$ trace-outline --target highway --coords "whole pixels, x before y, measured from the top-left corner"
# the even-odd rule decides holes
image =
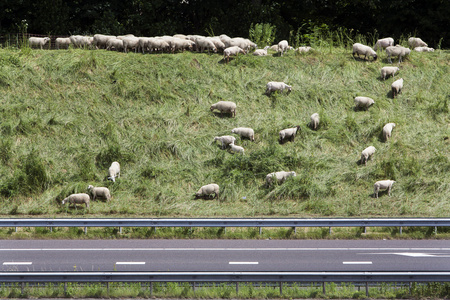
[[[450,271],[450,241],[440,240],[153,240],[119,240],[0,240],[0,264],[3,271],[121,271]]]

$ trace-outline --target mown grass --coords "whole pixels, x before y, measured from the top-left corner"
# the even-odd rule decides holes
[[[309,54],[261,57],[243,56],[224,64],[220,55],[189,53],[148,55],[90,50],[0,50],[0,203],[0,216],[71,217],[380,217],[412,216],[419,217],[448,217],[450,186],[449,116],[450,53],[442,50],[431,53],[413,53],[400,67],[399,75],[384,81],[380,79],[380,69],[387,64],[384,52],[376,62],[352,59],[350,47],[330,47],[326,45]],[[86,192],[89,184],[109,187],[114,197],[110,203],[95,201],[89,210],[61,207],[61,200],[71,193]],[[231,129],[239,126],[255,128],[256,141],[237,140],[245,149],[245,155],[235,155],[220,149],[213,136],[231,134]],[[194,200],[193,196],[200,186],[213,182],[221,186],[219,201]],[[281,170],[294,170],[298,174],[281,185],[270,188],[263,186],[266,174]],[[210,112],[209,106],[221,99],[237,102],[236,119]],[[267,81],[284,81],[293,86],[292,94],[263,95]],[[382,191],[378,200],[372,197],[374,181],[384,179],[396,180],[391,197]],[[300,124],[295,142],[280,145],[277,140],[279,130]],[[359,95],[372,97],[376,104],[367,111],[354,111],[353,98]],[[114,183],[107,180],[107,169],[113,160],[121,163],[121,177]],[[405,79],[403,92],[396,100],[390,97],[390,84],[400,76]],[[378,150],[365,167],[358,164],[361,151],[371,144]],[[389,121],[397,124],[390,142],[381,141],[382,126]],[[316,132],[308,127],[310,114],[320,113],[321,125]]]

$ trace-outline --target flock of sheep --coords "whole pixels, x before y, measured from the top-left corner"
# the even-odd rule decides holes
[[[231,38],[226,35],[211,37],[178,34],[173,36],[151,37],[137,37],[133,35],[115,36],[97,34],[92,37],[88,36],[75,35],[65,38],[57,38],[55,41],[57,49],[68,48],[69,46],[120,51],[126,52],[132,50],[143,53],[162,52],[173,53],[186,50],[202,52],[206,51],[216,53],[221,50],[227,63],[232,56],[240,54],[247,54],[250,50],[255,49],[252,54],[256,56],[266,56],[269,49],[276,51],[281,56],[289,50],[293,50],[286,40],[280,41],[277,45],[267,46],[263,49],[257,49],[257,45],[248,39],[242,38]],[[353,57],[363,55],[365,60],[371,57],[375,60],[377,59],[377,49],[385,49],[388,60],[392,64],[392,57],[398,57],[398,62],[402,63],[402,58],[410,54],[410,49],[398,45],[394,46],[394,41],[391,37],[378,40],[373,48],[359,43],[353,44]],[[236,138],[230,135],[214,137],[214,141],[220,141],[222,150],[228,148],[233,153],[244,154],[244,148],[235,144]],[[279,185],[290,177],[297,174],[293,171],[280,171],[267,174],[265,179],[267,187],[276,181]],[[237,105],[230,101],[220,101],[210,106],[211,111],[217,110],[221,113],[226,113],[235,118]],[[195,195],[196,198],[219,198],[219,185],[212,183],[200,188]],[[289,94],[293,87],[283,82],[267,82],[265,94],[269,96],[275,92],[281,93],[285,91]],[[85,204],[89,209],[90,195],[85,193],[71,195],[64,199],[61,204]],[[103,198],[108,201],[112,198],[109,189],[105,187],[95,187],[89,185],[88,190],[92,195],[92,199]],[[411,37],[407,42],[416,52],[428,52],[435,51],[419,38]],[[363,96],[359,96],[354,98],[355,104],[355,110],[366,110],[375,103],[373,99]],[[293,141],[300,126],[284,129],[279,132],[279,142]],[[231,130],[232,133],[252,141],[256,140],[253,128],[239,127]],[[374,183],[374,196],[378,198],[378,190],[387,189],[389,196],[394,180],[381,180]],[[360,163],[366,165],[368,160],[372,157],[376,150],[372,145],[361,151]],[[43,48],[51,39],[47,37],[42,38],[33,37],[29,39],[29,46]],[[399,71],[399,67],[386,66],[381,69],[381,78],[393,77]],[[120,176],[120,166],[118,162],[113,162],[110,167],[108,179],[115,181],[115,178]],[[403,79],[401,78],[391,83],[392,97],[395,98],[401,91],[403,87]],[[388,123],[382,128],[383,139],[387,142],[396,123]],[[311,130],[318,130],[320,119],[319,113],[314,113],[311,117],[310,126]],[[294,50],[302,53],[310,51],[312,47],[300,47]]]

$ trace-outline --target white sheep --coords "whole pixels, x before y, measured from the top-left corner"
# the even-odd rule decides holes
[[[397,56],[399,59],[399,63],[402,62],[402,58],[410,54],[411,50],[408,48],[403,47],[399,45],[395,46],[390,46],[386,48],[386,55],[387,53],[389,63],[392,63],[391,57],[393,56]]]
[[[56,49],[65,48],[67,49],[70,46],[71,42],[69,37],[65,38],[56,38],[55,42],[56,48]]]
[[[283,82],[277,82],[271,81],[266,84],[266,89],[265,93],[266,95],[270,95],[272,92],[279,91],[281,94],[286,89],[288,95],[292,90],[292,86],[290,86]]]
[[[116,36],[111,35],[95,34],[93,37],[93,46],[97,48],[98,49],[106,49],[108,40],[117,38],[116,37]]]
[[[225,49],[224,50],[224,60],[228,63],[231,56],[236,56],[241,53],[245,55],[246,53],[243,49],[237,46],[231,46],[233,47],[229,47]]]
[[[393,99],[396,95],[397,97],[399,93],[401,93],[403,86],[403,78],[400,78],[392,83],[391,87]]]
[[[419,52],[434,52],[435,50],[434,48],[430,48],[425,46],[421,47],[416,47],[415,46],[414,51]]]
[[[394,78],[395,73],[399,71],[399,69],[398,67],[394,67],[386,66],[387,67],[382,67],[381,72],[381,77],[384,81],[386,78],[386,77],[393,76]]]
[[[280,172],[275,172],[267,174],[266,177],[266,186],[268,186],[272,184],[275,179],[279,185],[280,184],[284,182],[287,178],[293,176],[295,177],[296,176],[296,172],[292,171],[287,172],[285,171],[278,171]]]
[[[353,51],[352,55],[355,56],[355,54],[357,54],[359,58],[360,55],[364,55],[364,59],[369,59],[367,58],[371,56],[375,60],[377,59],[377,55],[375,51],[370,47],[359,43],[354,43],[353,46]]]
[[[284,53],[288,51],[289,47],[288,42],[285,40],[283,40],[278,43],[278,52],[281,52],[281,56],[283,56]]]
[[[221,115],[225,112],[226,113],[231,113],[231,117],[235,117],[236,113],[236,107],[237,107],[235,103],[230,101],[220,101],[216,103],[211,105],[210,110],[212,111],[216,109],[219,110]]]
[[[106,199],[106,201],[110,201],[111,197],[111,194],[108,188],[104,187],[94,187],[93,185],[89,185],[88,187],[88,191],[91,193],[92,193],[93,200],[94,202],[97,197]]]
[[[50,43],[50,38],[48,37],[31,37],[27,40],[29,41],[29,46],[31,47],[35,46],[40,48],[42,50],[44,45],[46,45],[49,41]]]
[[[391,193],[391,189],[395,181],[391,180],[380,180],[382,181],[377,181],[374,185],[374,194],[378,199],[378,193],[380,189],[386,189],[388,190],[388,194],[390,197]]]
[[[150,50],[151,53],[153,50],[162,52],[167,51],[170,49],[170,44],[161,38],[150,38],[148,41],[148,47]]]
[[[300,47],[294,50],[297,51],[300,53],[305,53],[310,51],[314,48],[312,48],[309,46],[304,46]]]
[[[284,143],[285,140],[289,139],[290,141],[294,141],[295,137],[296,134],[300,127],[301,126],[296,126],[296,127],[284,129],[279,132],[279,141],[280,143]]]
[[[374,100],[372,98],[361,96],[357,96],[354,100],[355,104],[355,108],[356,110],[360,109],[364,109],[367,110],[370,106],[374,104]]]
[[[366,166],[368,159],[370,159],[372,157],[376,150],[377,149],[373,146],[369,146],[361,152],[361,159],[360,161],[362,165],[364,163]]]
[[[215,53],[217,53],[217,49],[213,41],[209,39],[202,37],[201,38],[197,38],[195,42],[197,49],[197,51],[202,52],[206,49],[208,50],[208,54],[210,54],[210,50],[214,52]]]
[[[240,146],[235,145],[234,142],[229,144],[230,148],[230,151],[233,153],[239,153],[244,154],[244,148]]]
[[[219,195],[219,185],[213,183],[211,184],[205,185],[203,186],[196,192],[195,197],[196,199],[208,197],[212,194],[214,194],[214,195],[213,199],[217,197],[218,199]]]
[[[267,56],[268,52],[267,54],[267,51],[269,47],[270,46],[267,46],[263,49],[256,49],[253,53],[254,56]]]
[[[126,37],[122,39],[123,43],[123,48],[124,52],[127,52],[127,50],[132,49],[134,49],[136,53],[137,52],[139,45],[139,38],[135,37]]]
[[[225,44],[221,41],[219,37],[206,37],[207,39],[212,41],[215,46],[217,50],[218,51],[222,51],[222,53],[225,48],[226,48]]]
[[[270,45],[269,50],[272,50],[278,52],[278,44],[276,44],[271,46]]]
[[[316,130],[318,128],[320,120],[320,117],[318,113],[315,113],[311,115],[310,120],[311,118],[310,123],[310,127],[314,130]]]
[[[428,46],[421,38],[411,37],[408,40],[408,44],[411,48],[422,47],[426,47]]]
[[[67,203],[69,203],[69,208],[72,203],[76,209],[76,204],[85,204],[87,209],[89,209],[90,201],[90,197],[88,194],[84,193],[79,193],[77,194],[72,194],[67,197],[63,200],[62,201],[62,205],[64,205]]]
[[[245,137],[246,138],[251,139],[249,140],[254,141],[255,140],[254,135],[254,130],[251,128],[242,127],[238,127],[231,130],[231,132],[236,134],[240,135],[241,138]]]
[[[68,38],[70,38],[71,42],[72,45],[77,48],[81,48],[86,47],[86,48],[91,46],[93,42],[93,37],[78,35],[72,35]]]
[[[116,161],[114,161],[111,165],[108,170],[108,179],[112,180],[114,183],[116,177],[120,178],[120,164]]]
[[[388,123],[383,127],[382,132],[384,141],[387,141],[391,136],[393,128],[397,125],[394,123]]]
[[[242,49],[247,51],[252,48],[256,48],[256,44],[249,40],[241,37],[235,37],[237,38],[225,39],[227,38],[223,39],[221,37],[221,41],[225,44],[226,48],[236,46]]]
[[[384,49],[388,47],[389,46],[393,46],[394,44],[394,39],[390,37],[386,38],[378,39],[373,49],[376,51],[378,49]]]
[[[234,136],[226,135],[224,136],[218,136],[214,137],[214,141],[220,141],[221,143],[221,148],[224,149],[230,144],[235,142],[236,138]]]
[[[115,38],[113,39],[109,39],[106,44],[106,50],[111,50],[122,51],[123,49],[123,40]]]

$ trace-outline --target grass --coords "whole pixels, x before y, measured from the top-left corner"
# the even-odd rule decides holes
[[[393,100],[390,95],[390,86],[394,79],[380,80],[380,68],[387,65],[385,54],[379,53],[379,60],[371,62],[351,58],[351,47],[331,47],[325,43],[311,53],[299,55],[292,52],[282,57],[272,56],[265,57],[241,56],[224,65],[221,55],[190,53],[148,55],[73,49],[56,51],[0,49],[0,158],[0,216],[39,217],[378,217],[443,217],[449,215],[450,176],[449,123],[450,53],[444,49],[430,53],[414,53],[400,65],[399,77],[405,78],[403,93]],[[86,192],[89,184],[109,187],[113,196],[112,202],[92,202],[90,210],[61,207],[61,200],[73,192]],[[237,139],[237,143],[245,148],[245,156],[229,154],[214,143],[213,136],[229,134],[233,127],[254,127],[256,142]],[[213,182],[220,185],[220,201],[194,200],[193,196],[200,186]],[[271,188],[264,187],[265,174],[280,170],[295,170],[298,176]],[[222,99],[237,102],[236,119],[210,112],[209,106]],[[263,95],[267,81],[284,81],[293,87],[292,94]],[[374,181],[384,179],[396,180],[390,197],[382,191],[378,200],[372,197]],[[279,130],[300,124],[300,130],[295,141],[280,145],[277,140]],[[372,97],[376,104],[367,111],[354,111],[353,98],[359,95]],[[122,174],[115,184],[107,180],[107,170],[112,161],[120,161]],[[361,151],[371,144],[378,149],[366,167],[358,164]],[[381,128],[387,122],[395,122],[392,139],[386,142],[381,141]],[[308,127],[310,114],[320,113],[321,125],[316,132]]]

